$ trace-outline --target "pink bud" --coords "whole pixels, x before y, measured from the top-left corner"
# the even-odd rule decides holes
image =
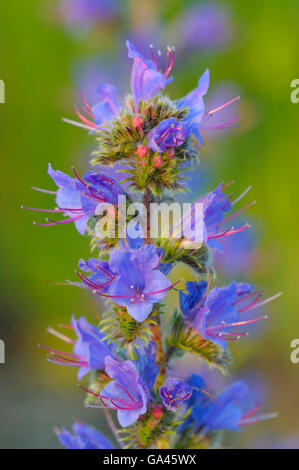
[[[161,166],[162,164],[163,166],[163,160],[160,154],[158,154],[158,155],[154,157],[154,167],[157,168]]]
[[[167,150],[166,154],[166,158],[171,159],[174,157],[174,150],[172,149],[168,149],[170,150]]]
[[[138,115],[134,117],[132,121],[134,129],[135,128],[137,128],[140,134],[143,134],[143,130],[142,126],[143,120],[141,116]]]
[[[139,157],[141,159],[145,158],[147,155],[148,151],[148,147],[146,145],[142,145],[140,143],[137,147],[136,153]]]

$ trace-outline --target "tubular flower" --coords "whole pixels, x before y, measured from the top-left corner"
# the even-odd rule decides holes
[[[99,431],[83,423],[77,421],[74,424],[72,429],[73,433],[70,432],[64,428],[56,431],[56,433],[62,445],[69,449],[112,449],[114,448],[110,441]]]
[[[90,106],[84,97],[81,94],[82,105],[81,109],[75,106],[75,111],[81,122],[80,123],[66,119],[64,121],[77,126],[85,128],[93,132],[108,124],[116,117],[118,116],[121,108],[120,104],[117,98],[117,90],[112,84],[104,83],[97,87],[97,93],[99,100],[94,106]]]
[[[92,171],[85,174],[82,180],[74,170],[76,178],[72,178],[59,170],[54,171],[49,163],[48,173],[59,188],[56,192],[50,192],[56,195],[56,202],[58,207],[54,209],[39,209],[22,206],[23,208],[35,211],[54,213],[61,213],[68,218],[58,221],[47,218],[47,223],[44,224],[35,222],[35,225],[46,226],[51,226],[64,224],[74,222],[77,230],[82,235],[85,233],[88,220],[96,213],[97,205],[103,202],[108,202],[112,204],[117,204],[118,200],[118,195],[125,194],[123,189],[114,179]]]
[[[177,407],[184,401],[190,398],[192,393],[192,389],[190,385],[180,379],[174,378],[172,379],[168,379],[163,387],[160,388],[160,394],[163,406],[167,409],[171,411],[176,411]]]
[[[182,426],[182,430],[188,426],[192,426],[196,429],[201,429],[202,433],[224,429],[235,431],[239,431],[244,426],[255,423],[259,421],[276,417],[276,413],[264,414],[257,414],[262,406],[262,403],[257,404],[256,400],[253,398],[248,386],[244,381],[235,382],[222,392],[216,399],[207,392],[203,391],[204,381],[200,376],[194,374],[187,380],[192,388],[193,392],[189,400],[186,401],[186,408],[191,408],[191,412],[189,416]]]
[[[79,262],[79,268],[83,271],[89,273],[94,273],[89,276],[87,276],[79,272],[77,272],[78,277],[81,279],[82,283],[71,283],[77,285],[78,285],[94,292],[100,291],[103,293],[108,291],[110,285],[116,277],[116,274],[112,272],[110,268],[109,263],[101,260],[97,258],[92,258],[86,261],[85,262],[82,258]]]
[[[173,66],[174,62],[175,52],[173,48],[168,48],[167,53],[166,65],[163,73],[159,71],[158,62],[155,56],[152,48],[152,60],[145,60],[140,53],[138,53],[130,41],[125,41],[128,49],[128,57],[134,60],[131,78],[131,87],[136,113],[138,110],[139,102],[147,100],[156,96],[160,90],[165,88],[167,84],[171,82],[173,78],[167,78]]]
[[[222,247],[219,241],[223,238],[241,232],[246,229],[251,227],[248,223],[238,228],[235,228],[231,226],[227,229],[222,229],[222,225],[226,224],[243,212],[249,207],[255,203],[255,201],[251,202],[235,213],[225,218],[225,214],[231,210],[236,203],[240,201],[251,188],[249,186],[238,198],[231,202],[232,196],[225,193],[224,190],[228,185],[221,183],[214,191],[207,194],[200,198],[194,203],[193,203],[190,211],[182,220],[180,224],[189,219],[190,219],[191,230],[194,230],[195,223],[194,220],[195,211],[198,204],[202,204],[203,210],[203,242],[213,249],[216,249],[222,251]]]
[[[281,294],[262,300],[262,291],[255,291],[251,284],[234,281],[221,287],[211,285],[216,278],[212,264],[215,250],[222,250],[222,240],[249,227],[246,223],[235,229],[231,224],[232,219],[244,212],[253,202],[234,212],[233,207],[248,193],[250,187],[234,200],[225,190],[230,184],[219,184],[216,189],[183,208],[183,216],[179,217],[175,207],[168,207],[168,225],[162,205],[174,202],[177,194],[187,190],[186,172],[196,160],[203,130],[231,128],[238,118],[225,116],[226,110],[237,98],[206,112],[206,99],[210,78],[209,70],[205,71],[198,81],[197,87],[183,98],[173,101],[161,93],[168,83],[175,59],[175,49],[168,46],[163,71],[160,66],[160,51],[156,54],[151,46],[151,59],[147,60],[127,41],[128,54],[133,63],[131,78],[131,94],[120,104],[114,87],[106,83],[97,88],[98,102],[91,107],[82,95],[82,107],[76,109],[80,122],[68,121],[93,133],[97,142],[91,163],[98,171],[89,171],[81,178],[74,169],[73,178],[49,166],[48,173],[59,188],[55,192],[57,208],[52,210],[36,209],[31,210],[63,214],[64,219],[38,225],[55,225],[73,222],[80,233],[90,235],[92,250],[99,250],[93,257],[80,260],[76,285],[85,288],[105,300],[98,326],[90,324],[84,317],[72,318],[70,325],[60,325],[74,333],[72,338],[49,327],[50,333],[70,345],[70,353],[44,346],[50,362],[77,368],[79,381],[88,374],[89,388],[79,385],[88,395],[86,406],[106,409],[104,414],[117,441],[133,449],[212,447],[219,439],[221,429],[238,430],[243,426],[274,416],[259,414],[260,405],[251,398],[247,385],[241,381],[214,395],[205,389],[204,379],[190,373],[193,364],[175,365],[176,360],[187,352],[224,373],[228,371],[231,356],[226,350],[228,343],[248,334],[243,328],[267,317],[250,315],[254,309],[259,309]],[[112,448],[111,444],[97,431],[81,423],[75,423],[72,433],[63,428],[57,433],[62,444],[69,448]],[[166,276],[181,263],[187,273],[190,268],[200,277],[200,282],[188,282],[179,294],[181,314],[177,309],[172,310],[172,301],[164,305],[165,297],[182,279],[172,284]],[[117,430],[108,409],[116,413],[122,430]],[[113,234],[108,223],[112,220],[118,229],[118,235]],[[219,118],[223,123],[209,118],[222,109]],[[125,202],[128,191],[134,206]],[[171,232],[164,241],[167,226],[171,225]],[[159,214],[152,212],[154,204]],[[105,229],[99,235],[99,226]],[[105,209],[107,217],[101,216]]]
[[[139,322],[144,321],[152,311],[154,304],[160,302],[166,295],[169,290],[174,286],[158,268],[160,264],[160,259],[157,253],[157,249],[152,245],[145,245],[133,251],[125,250],[114,250],[111,255],[109,263],[110,268],[116,275],[108,290],[108,294],[99,294],[112,299],[116,304],[127,308],[129,315]]]
[[[187,126],[173,118],[163,120],[157,127],[156,127],[149,132],[148,137],[148,142],[151,149],[158,152],[163,152],[173,147],[181,146],[184,142],[186,137],[188,137],[188,130]]]
[[[87,322],[85,318],[81,317],[77,321],[73,315],[70,327],[75,333],[78,339],[74,340],[50,328],[48,331],[62,340],[73,346],[73,353],[69,353],[44,346],[40,346],[50,352],[48,359],[51,363],[79,368],[78,375],[78,379],[81,380],[85,375],[93,370],[104,370],[105,364],[105,357],[110,356],[115,357],[113,350],[104,339],[104,334],[96,327]]]
[[[248,312],[252,310],[260,307],[281,295],[280,293],[263,301],[260,301],[262,293],[254,290],[253,286],[245,283],[239,283],[233,282],[227,286],[222,288],[213,288],[208,294],[209,286],[206,282],[202,281],[198,284],[195,282],[188,282],[187,288],[189,293],[180,293],[180,303],[183,314],[192,324],[201,336],[209,340],[225,349],[227,345],[227,341],[234,341],[249,333],[240,332],[236,333],[232,331],[237,327],[242,327],[263,319],[267,319],[267,315],[247,320],[242,320],[242,313]]]
[[[111,19],[117,15],[117,0],[59,0],[58,11],[67,27],[73,29],[79,29],[81,30],[88,29],[97,23],[111,20]]]
[[[106,385],[100,394],[96,394],[82,387],[85,390],[98,398],[100,403],[98,407],[102,407],[117,410],[118,419],[122,427],[127,427],[136,421],[140,416],[146,412],[149,400],[149,393],[143,381],[139,375],[133,363],[130,361],[119,362],[108,356],[105,361],[105,371],[112,381]]]

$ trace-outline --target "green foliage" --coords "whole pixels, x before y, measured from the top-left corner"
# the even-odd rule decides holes
[[[177,428],[188,417],[189,412],[181,419],[178,420],[176,414],[171,411],[161,410],[161,414],[155,415],[154,409],[150,408],[146,414],[142,416],[134,426],[124,429],[118,430],[119,434],[126,436],[121,439],[126,445],[126,448],[136,449],[145,448],[156,448],[160,449],[165,448],[169,448],[169,442],[172,436],[174,436]]]
[[[192,353],[202,358],[209,366],[218,368],[223,374],[227,373],[227,370],[232,361],[230,353],[212,342],[201,337],[191,326],[186,326],[180,313],[175,312],[173,316],[169,334],[166,341],[168,352],[166,355],[171,356],[178,351],[183,351]]]
[[[104,314],[104,318],[100,323],[100,330],[106,334],[105,339],[118,345],[120,348],[127,344],[132,344],[134,345],[137,339],[141,339],[147,343],[150,341],[152,334],[151,327],[157,325],[155,318],[158,312],[157,308],[153,310],[150,316],[142,323],[136,321],[128,314],[126,308],[114,305],[113,310]]]
[[[180,120],[185,117],[187,110],[177,108],[175,104],[166,97],[157,97],[147,102],[139,102],[139,111],[136,115],[133,110],[132,97],[127,98],[127,108],[122,110],[119,117],[114,119],[111,123],[96,132],[96,139],[98,143],[98,148],[93,154],[92,164],[111,165],[120,161],[126,161],[130,166],[127,171],[130,175],[127,180],[130,184],[130,188],[140,190],[148,188],[155,194],[162,194],[167,189],[174,191],[181,191],[185,189],[183,184],[185,180],[183,176],[185,169],[180,165],[184,162],[195,159],[196,155],[188,139],[181,145],[175,148],[170,159],[168,152],[159,153],[162,163],[157,167],[155,163],[158,153],[149,149],[148,154],[142,163],[136,153],[138,144],[147,145],[147,134],[164,119],[173,118]],[[136,116],[140,117],[140,125],[135,125],[133,120]]]
[[[177,264],[175,263],[181,262],[189,266],[198,274],[204,279],[210,276],[213,272],[210,266],[210,255],[209,248],[203,244],[200,248],[194,249],[188,249],[184,247],[184,238],[177,239],[162,239],[158,240],[157,245],[164,248],[164,255],[161,262]]]

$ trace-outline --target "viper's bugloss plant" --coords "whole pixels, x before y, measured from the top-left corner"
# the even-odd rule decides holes
[[[204,118],[231,104],[234,100],[207,112],[203,101],[209,87],[209,70],[205,71],[198,81],[196,88],[183,98],[172,101],[162,93],[170,81],[175,59],[175,49],[168,46],[164,67],[160,66],[161,55],[151,47],[151,59],[145,60],[128,40],[129,57],[133,62],[131,81],[131,94],[121,103],[113,85],[103,84],[98,87],[99,102],[91,105],[82,97],[82,107],[76,109],[80,122],[65,120],[89,131],[96,144],[91,163],[94,169],[81,177],[75,170],[72,176],[53,170],[49,163],[48,173],[58,188],[54,193],[57,207],[34,210],[60,214],[65,217],[37,224],[47,226],[74,223],[78,232],[91,238],[92,258],[79,261],[78,279],[68,283],[87,289],[106,304],[98,324],[91,324],[83,317],[71,319],[67,335],[49,328],[51,333],[67,344],[61,351],[45,345],[49,362],[77,368],[81,389],[86,393],[85,406],[103,409],[120,447],[133,448],[209,448],[220,443],[219,431],[226,429],[236,431],[247,425],[272,416],[263,414],[248,387],[242,380],[221,391],[216,391],[197,374],[186,377],[173,376],[175,362],[187,352],[196,356],[205,364],[226,374],[232,359],[228,349],[229,343],[249,334],[244,328],[267,316],[260,314],[252,315],[253,310],[261,311],[263,305],[279,295],[263,300],[262,293],[248,283],[234,282],[220,288],[212,265],[213,251],[222,249],[221,241],[248,229],[249,224],[232,227],[230,222],[253,203],[235,211],[234,207],[247,192],[234,199],[227,191],[229,184],[220,183],[215,190],[195,201],[202,207],[202,244],[192,244],[196,238],[196,203],[191,204],[189,211],[173,224],[169,236],[163,237],[160,232],[153,235],[151,229],[151,204],[173,201],[177,193],[189,189],[185,173],[198,157],[202,143],[201,124]],[[99,432],[81,423],[75,423],[72,433],[64,429],[56,431],[60,440],[67,448],[112,448],[112,444]],[[97,226],[104,220],[109,226],[109,216],[121,227],[121,211],[118,205],[120,197],[126,199],[125,208],[131,203],[145,206],[146,222],[142,232],[140,219],[137,224],[137,236],[131,236],[128,228],[136,211],[126,213],[124,227],[114,237],[109,233],[102,237]],[[169,280],[168,276],[179,262],[191,268],[198,281]],[[178,308],[172,313],[165,304],[169,291],[177,292]],[[174,235],[178,225],[189,220],[192,235]],[[115,426],[108,410],[116,412],[119,430]],[[236,121],[234,117],[216,128],[231,126]],[[121,183],[122,170],[127,176]],[[104,204],[105,214],[98,209]],[[116,175],[111,177],[111,167]]]

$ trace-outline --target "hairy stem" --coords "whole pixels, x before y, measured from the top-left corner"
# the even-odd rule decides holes
[[[103,411],[108,424],[114,436],[118,442],[121,448],[125,447],[124,446],[122,442],[120,441],[120,437],[118,433],[117,429],[112,418],[108,409],[104,407]]]

